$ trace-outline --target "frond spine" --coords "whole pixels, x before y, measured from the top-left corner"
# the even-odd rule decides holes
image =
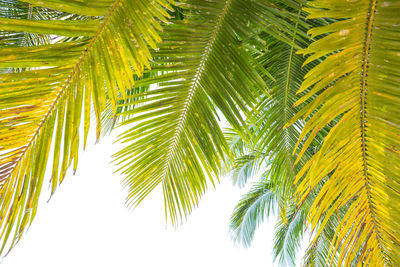
[[[204,66],[209,55],[212,47],[216,39],[217,34],[221,26],[226,14],[232,0],[227,0],[224,8],[219,18],[216,26],[208,43],[199,65],[190,90],[186,101],[173,138],[168,154],[161,178],[162,179],[166,178],[168,168],[173,154],[176,148],[178,139],[182,129],[184,123],[186,119],[187,112],[191,103],[193,97],[196,91]]]
[[[93,44],[97,38],[101,33],[107,21],[110,17],[115,8],[120,1],[121,0],[116,0],[103,20],[94,36],[93,36],[85,49],[77,62],[71,73],[68,77],[64,84],[59,90],[53,102],[49,107],[45,115],[38,126],[37,129],[26,146],[25,147],[16,163],[16,166],[23,159],[26,152],[31,146],[34,141],[40,132],[44,124],[48,119],[59,101],[61,97],[65,95],[65,92],[69,84],[79,71],[79,67],[89,50],[93,45]],[[10,171],[10,176],[12,173]]]
[[[383,252],[382,245],[380,238],[380,233],[376,226],[377,224],[375,217],[374,209],[370,193],[371,189],[369,185],[370,183],[368,177],[367,153],[366,126],[367,115],[366,114],[366,102],[365,100],[367,87],[368,65],[369,52],[370,48],[374,18],[375,16],[377,0],[372,0],[370,6],[368,17],[367,30],[365,40],[365,45],[363,55],[363,61],[361,87],[360,97],[361,105],[361,137],[363,164],[363,172],[367,194],[369,210],[373,224],[373,228],[376,232],[376,236],[378,241],[380,250]]]

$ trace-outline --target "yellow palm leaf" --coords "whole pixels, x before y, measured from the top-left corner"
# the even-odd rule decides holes
[[[353,264],[375,266],[400,266],[400,227],[399,223],[400,207],[399,203],[400,195],[400,118],[400,91],[399,87],[400,75],[398,69],[400,65],[400,1],[357,0],[353,1],[337,0],[318,0],[310,2],[309,18],[329,18],[337,20],[329,25],[309,30],[312,37],[323,36],[300,52],[309,56],[307,63],[324,56],[325,59],[308,73],[298,93],[307,93],[295,104],[300,104],[307,99],[316,96],[311,103],[305,106],[294,120],[302,115],[307,121],[297,144],[304,140],[300,153],[299,159],[318,132],[336,119],[339,120],[326,137],[321,148],[297,175],[298,186],[297,191],[300,203],[324,178],[329,177],[319,193],[308,215],[308,220],[314,228],[318,227],[317,237],[338,208],[348,210],[337,227],[330,253],[333,257],[336,251],[340,251],[339,265],[347,265]]]
[[[108,98],[115,111],[118,94],[125,96],[125,90],[133,86],[133,74],[141,76],[151,57],[149,47],[155,48],[160,39],[158,32],[161,28],[160,23],[169,16],[164,8],[169,6],[168,1],[125,0],[85,1],[26,1],[26,2],[76,14],[66,17],[74,19],[56,21],[6,18],[0,19],[0,30],[17,32],[22,30],[39,34],[54,34],[77,37],[60,43],[23,47],[17,47],[4,45],[0,47],[1,68],[22,68],[26,71],[0,74],[0,238],[4,241],[0,253],[7,246],[12,247],[20,238],[26,226],[30,224],[35,215],[48,158],[53,153],[53,164],[51,180],[52,193],[63,179],[69,165],[73,163],[75,170],[77,166],[81,119],[84,112],[84,143],[86,143],[90,120],[90,110],[93,102],[97,120],[97,135],[100,135],[100,116]],[[89,15],[98,17],[87,17],[78,15]]]

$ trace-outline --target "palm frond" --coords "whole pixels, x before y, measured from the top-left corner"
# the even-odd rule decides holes
[[[399,199],[400,195],[399,142],[400,121],[398,116],[400,109],[400,99],[398,83],[400,75],[397,67],[400,63],[400,41],[399,37],[400,17],[400,3],[396,1],[381,2],[366,0],[354,1],[350,6],[348,1],[337,0],[333,1],[317,0],[310,3],[309,18],[327,17],[339,20],[326,26],[315,28],[308,32],[313,36],[322,36],[301,53],[309,55],[306,64],[321,57],[328,56],[308,73],[298,93],[311,88],[295,105],[302,103],[309,98],[318,95],[292,119],[303,117],[307,119],[298,143],[302,142],[298,160],[300,159],[318,132],[335,119],[339,120],[327,135],[321,148],[308,162],[297,175],[299,203],[324,179],[329,175],[310,210],[308,218],[313,228],[318,227],[317,238],[337,209],[348,205],[348,210],[336,229],[330,252],[331,256],[340,250],[339,265],[347,265],[351,264],[377,266],[400,265]]]
[[[257,107],[259,115],[257,119],[259,125],[255,133],[254,143],[256,144],[256,150],[263,154],[265,158],[269,161],[268,172],[269,179],[275,184],[279,185],[279,189],[282,197],[286,199],[292,196],[293,189],[292,185],[295,175],[299,168],[294,165],[295,158],[292,153],[303,126],[302,122],[300,121],[288,128],[284,128],[285,124],[294,116],[298,109],[293,107],[293,105],[299,97],[296,93],[302,82],[304,76],[310,68],[309,66],[302,68],[305,59],[301,56],[295,53],[299,50],[295,47],[306,47],[310,40],[297,33],[300,31],[305,32],[310,26],[304,22],[305,18],[300,5],[298,10],[292,10],[297,16],[297,20],[292,22],[295,28],[292,32],[291,40],[291,44],[287,44],[268,35],[261,36],[266,44],[265,49],[257,55],[257,59],[271,74],[275,80],[267,82],[269,83],[271,97],[265,96]],[[310,151],[306,151],[309,157]]]
[[[311,24],[305,21],[305,16],[302,11],[302,7],[300,3],[296,8],[288,5],[280,5],[292,14],[291,19],[287,21],[294,27],[288,32],[289,42],[279,39],[267,31],[262,32],[252,40],[249,40],[249,45],[255,47],[253,55],[258,62],[272,75],[273,79],[267,76],[264,77],[270,88],[271,97],[267,96],[263,97],[257,108],[257,127],[254,132],[253,150],[258,151],[251,160],[264,162],[267,169],[262,179],[274,185],[273,192],[279,200],[279,205],[274,209],[281,214],[275,233],[274,258],[284,265],[295,265],[296,253],[300,245],[305,227],[300,217],[307,213],[305,208],[301,209],[296,216],[293,207],[293,183],[296,172],[301,168],[294,166],[295,158],[292,153],[303,125],[300,121],[293,128],[282,128],[297,111],[292,104],[300,97],[295,94],[299,88],[307,71],[311,67],[301,68],[305,60],[302,56],[296,54],[297,48],[306,47],[310,42],[305,33]],[[255,221],[246,223],[252,227],[249,231],[235,232],[234,238],[240,240],[247,245],[251,243],[257,223],[263,220],[264,213],[260,213],[261,218],[249,217]],[[236,214],[242,202],[234,209]],[[240,233],[241,237],[236,236]]]
[[[224,130],[224,136],[228,144],[233,156],[233,159],[228,157],[226,158],[221,171],[221,175],[227,175],[231,176],[233,184],[243,188],[251,178],[255,177],[258,173],[263,167],[262,157],[254,149],[254,145],[251,136],[248,140],[244,141],[242,137],[234,130],[236,129],[228,128]],[[249,129],[253,136],[254,126],[249,126]]]
[[[278,261],[281,266],[296,266],[296,253],[299,249],[301,247],[301,243],[305,229],[304,218],[305,220],[306,214],[304,210],[296,212],[293,205],[289,205],[285,210],[289,210],[287,215],[279,220],[275,227],[274,236],[274,256]]]
[[[55,8],[61,11],[76,13],[70,15],[71,21],[45,21],[16,18],[3,19],[0,27],[9,31],[17,31],[24,30],[38,33],[59,34],[76,37],[57,43],[24,47],[1,46],[0,51],[1,67],[27,68],[19,73],[9,73],[0,75],[0,226],[0,238],[4,241],[1,250],[6,246],[13,247],[35,216],[48,158],[53,145],[53,163],[51,179],[51,187],[52,193],[63,179],[69,165],[73,163],[74,171],[77,166],[81,119],[83,113],[84,134],[83,139],[85,145],[89,128],[91,104],[93,102],[97,120],[97,135],[101,134],[100,115],[106,104],[106,93],[115,113],[118,94],[126,97],[125,90],[133,86],[133,74],[140,76],[151,59],[149,46],[155,48],[160,39],[158,32],[161,28],[160,21],[165,21],[169,14],[163,9],[170,6],[165,0],[149,1],[128,1],[124,0],[84,1],[48,0],[50,1],[24,1],[29,3],[42,5],[47,8]],[[86,23],[75,21],[76,14],[95,16],[99,17],[81,17]]]
[[[273,184],[263,181],[253,185],[249,192],[244,195],[236,207],[231,218],[230,226],[232,239],[236,242],[241,244],[246,247],[250,246],[256,230],[266,217],[273,213],[278,203],[279,196],[277,195]]]
[[[133,127],[120,137],[128,145],[116,155],[116,161],[121,166],[120,170],[127,176],[125,183],[130,189],[128,200],[129,205],[138,205],[158,184],[162,183],[166,205],[166,214],[170,214],[173,223],[187,216],[205,191],[209,183],[215,184],[225,154],[232,155],[218,123],[218,116],[222,114],[226,118],[233,128],[237,129],[242,137],[248,134],[243,116],[247,114],[257,100],[255,98],[259,91],[265,91],[265,84],[255,69],[256,64],[239,41],[254,33],[250,30],[268,27],[275,32],[279,28],[271,28],[271,22],[277,23],[282,21],[280,32],[283,37],[291,26],[282,19],[285,14],[273,4],[263,1],[230,0],[226,1],[209,1],[191,0],[184,3],[188,9],[183,21],[166,27],[163,36],[163,44],[155,55],[158,59],[152,70],[167,72],[155,78],[138,82],[139,85],[158,83],[159,88],[147,92],[147,102],[139,101],[142,105],[126,115],[135,114],[135,118],[124,123],[136,123]]]
[[[231,170],[231,174],[234,185],[238,185],[242,189],[252,177],[256,176],[258,172],[262,166],[262,163],[259,163],[260,159],[255,151],[253,151],[248,154],[242,155],[238,157],[235,157],[235,162]]]
[[[135,115],[119,116],[116,115],[126,113],[132,110],[136,107],[135,101],[140,101],[145,97],[145,93],[150,89],[150,84],[145,84],[142,86],[137,86],[130,88],[126,90],[126,95],[134,95],[133,97],[119,98],[116,110],[114,113],[113,107],[109,100],[106,103],[106,109],[102,112],[101,117],[102,132],[104,136],[105,135],[110,134],[118,125],[134,116]],[[170,15],[169,22],[170,24],[183,19],[183,14],[181,8],[176,6],[172,6],[174,10],[167,10]],[[155,70],[148,70],[143,73],[143,76],[139,77],[136,75],[134,75],[134,80],[135,82],[140,79],[149,80],[147,79],[153,78],[159,75],[159,71]]]
[[[346,209],[341,209],[336,211],[335,215],[330,217],[326,225],[318,236],[315,241],[310,243],[305,252],[303,261],[303,265],[307,267],[312,267],[325,266],[329,259],[329,252],[331,245],[333,238],[334,240],[335,231],[339,223],[342,219],[346,213]],[[332,260],[332,266],[338,266],[339,253],[335,253]],[[303,218],[304,220],[307,218]]]

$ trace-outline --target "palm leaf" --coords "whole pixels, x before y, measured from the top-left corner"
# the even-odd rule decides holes
[[[295,94],[301,84],[303,75],[307,69],[300,68],[305,59],[295,54],[297,49],[284,43],[274,40],[270,44],[267,52],[262,55],[263,64],[271,68],[271,74],[276,80],[270,83],[271,91],[271,97],[264,97],[258,107],[260,115],[258,119],[260,125],[257,129],[254,142],[257,144],[256,150],[262,152],[264,156],[270,163],[268,176],[270,180],[279,185],[283,198],[287,198],[291,196],[292,192],[292,186],[295,175],[298,170],[294,165],[295,158],[293,157],[292,152],[302,128],[302,124],[300,121],[294,126],[287,128],[282,127],[292,118],[296,111],[293,105],[297,98]],[[294,40],[297,36],[293,36]]]
[[[264,77],[270,88],[271,97],[265,96],[258,105],[257,110],[258,125],[255,131],[252,149],[258,151],[251,159],[247,158],[246,163],[257,161],[264,162],[267,168],[262,180],[275,185],[271,190],[275,190],[274,194],[280,203],[273,209],[281,214],[279,221],[276,226],[274,248],[274,258],[284,265],[295,265],[296,253],[300,246],[305,228],[302,218],[306,213],[306,209],[302,209],[295,214],[293,207],[293,183],[296,173],[300,168],[294,165],[295,158],[292,153],[303,125],[300,121],[292,128],[282,128],[299,109],[293,107],[293,103],[300,97],[295,94],[299,88],[304,76],[311,67],[301,68],[305,59],[296,53],[299,47],[306,47],[310,41],[305,35],[306,30],[311,25],[305,22],[305,16],[302,12],[302,5],[300,4],[295,8],[289,5],[281,5],[287,12],[292,14],[291,19],[287,21],[294,27],[288,32],[289,42],[279,39],[267,31],[261,33],[253,40],[249,40],[249,45],[255,47],[253,56],[273,76],[272,81],[268,76]],[[246,214],[252,212],[250,205],[248,211],[243,208],[244,198],[237,206],[231,220],[232,235],[235,240],[241,242],[247,246],[250,244],[257,226],[264,220],[264,212],[254,213],[254,217]],[[243,213],[242,216],[246,216],[247,220],[239,221],[239,211]],[[245,163],[234,167],[246,167]],[[238,170],[249,170],[249,168],[238,168]],[[245,171],[240,177],[247,177]],[[244,162],[239,156],[238,163]]]
[[[285,209],[289,210],[283,219],[282,215],[275,227],[274,236],[274,256],[278,261],[280,265],[285,266],[295,266],[296,261],[296,254],[300,247],[301,247],[301,243],[305,229],[304,221],[306,214],[304,210],[297,212],[294,208],[294,203],[290,203],[293,205],[288,205]]]
[[[329,259],[329,252],[331,244],[335,234],[335,230],[336,230],[339,223],[342,220],[346,213],[347,208],[343,208],[336,211],[335,215],[330,217],[326,225],[318,236],[315,241],[310,243],[305,252],[305,255],[303,261],[303,265],[307,267],[311,267],[324,266]],[[335,253],[331,262],[333,266],[338,266],[339,253]],[[317,194],[315,194],[314,199],[308,201],[311,205]],[[304,221],[307,218],[303,218]]]
[[[117,107],[115,112],[111,103],[107,100],[106,107],[101,116],[101,123],[103,130],[104,135],[110,134],[118,125],[134,116],[135,115],[117,116],[117,114],[121,114],[126,113],[132,110],[136,107],[135,101],[140,101],[145,97],[145,93],[150,89],[150,84],[145,84],[142,86],[136,86],[132,88],[127,89],[126,94],[129,95],[133,95],[133,97],[119,98],[118,101]],[[169,23],[175,23],[175,21],[183,20],[182,8],[173,5],[173,10],[167,10],[170,15]],[[137,75],[134,75],[134,80],[136,81],[140,79],[150,79],[156,77],[160,73],[156,70],[149,70],[144,72],[142,77],[138,77]]]
[[[122,136],[121,140],[127,143],[127,147],[116,154],[116,160],[121,167],[122,173],[126,175],[126,184],[130,190],[127,202],[131,205],[136,205],[158,185],[162,183],[167,210],[173,223],[186,216],[198,202],[200,197],[205,191],[208,183],[215,183],[225,154],[231,155],[218,122],[218,116],[223,115],[233,128],[237,129],[242,137],[248,134],[242,114],[246,114],[251,108],[259,91],[264,91],[266,86],[255,70],[256,65],[240,42],[253,34],[252,29],[256,30],[263,27],[281,36],[283,40],[287,40],[287,33],[293,27],[283,19],[287,14],[276,6],[276,2],[234,0],[224,1],[210,1],[192,0],[186,2],[183,22],[178,22],[165,28],[163,35],[163,45],[155,55],[158,59],[153,69],[165,73],[155,78],[136,83],[140,85],[159,83],[159,88],[147,92],[147,101],[138,101],[142,106],[123,114],[130,115],[135,114],[135,118],[126,122],[136,124]],[[280,28],[272,27],[270,22],[280,23]]]
[[[260,158],[256,156],[258,155],[253,151],[248,154],[242,155],[238,157],[235,157],[235,161],[233,166],[231,170],[231,174],[234,185],[237,184],[240,188],[244,187],[249,180],[257,174],[261,167],[261,163],[258,162]]]
[[[279,197],[277,194],[273,184],[263,181],[261,181],[253,185],[249,192],[242,197],[235,209],[231,218],[230,226],[232,239],[237,243],[244,245],[245,247],[249,247],[254,237],[254,234],[259,225],[263,223],[265,218],[274,212],[278,203]]]
[[[168,14],[163,7],[169,7],[165,0],[149,1],[79,1],[50,0],[48,1],[25,1],[34,4],[40,4],[48,8],[55,8],[60,11],[76,13],[69,16],[70,20],[50,21],[15,18],[3,18],[0,29],[17,32],[22,30],[43,34],[59,34],[76,37],[55,43],[25,47],[2,46],[0,49],[1,67],[26,68],[24,72],[0,74],[0,194],[0,238],[4,241],[1,250],[6,246],[13,247],[36,214],[38,200],[41,190],[48,157],[53,152],[51,183],[52,194],[63,179],[69,165],[73,163],[75,171],[77,165],[81,118],[84,112],[84,145],[86,142],[90,121],[91,102],[93,102],[97,120],[97,135],[101,134],[100,115],[106,104],[106,93],[115,113],[118,94],[126,96],[125,90],[133,85],[133,74],[141,76],[151,57],[148,46],[155,48],[160,39],[157,31],[161,29],[160,20],[165,20]],[[85,17],[87,15],[99,17]],[[85,20],[84,24],[79,19]]]
[[[313,36],[322,36],[301,53],[311,54],[306,63],[310,62],[323,56],[328,56],[324,61],[308,72],[299,92],[311,88],[297,103],[301,103],[317,94],[317,97],[297,114],[293,121],[302,116],[308,119],[298,142],[305,140],[299,154],[299,160],[318,132],[335,119],[339,119],[326,137],[321,148],[297,175],[299,203],[324,179],[330,175],[315,200],[308,217],[313,227],[318,226],[317,238],[337,209],[348,205],[347,212],[338,225],[331,248],[330,255],[335,255],[336,251],[340,251],[339,265],[353,264],[376,266],[392,265],[396,266],[400,264],[400,236],[398,218],[400,213],[399,198],[400,194],[399,143],[399,133],[400,123],[398,115],[400,110],[398,82],[400,78],[400,74],[397,67],[400,63],[399,15],[400,5],[399,1],[388,1],[382,2],[362,0],[352,2],[337,0],[333,1],[317,0],[310,3],[309,18],[328,17],[339,21],[308,31]]]
[[[292,206],[293,183],[295,175],[299,168],[294,165],[295,158],[292,153],[303,125],[299,121],[294,127],[286,128],[282,128],[297,111],[292,105],[298,98],[295,93],[299,88],[305,74],[310,67],[302,68],[301,67],[305,59],[295,53],[299,47],[306,47],[309,42],[308,38],[304,37],[306,29],[310,27],[310,24],[305,22],[305,17],[302,11],[302,5],[298,5],[296,9],[290,6],[286,5],[287,12],[292,13],[294,18],[290,22],[294,28],[290,33],[290,43],[285,42],[272,36],[267,32],[263,32],[258,36],[260,45],[254,56],[269,72],[273,76],[274,80],[265,77],[270,89],[271,97],[265,96],[257,107],[258,114],[257,118],[259,123],[255,133],[254,141],[255,145],[254,149],[258,151],[258,161],[265,159],[267,168],[266,174],[264,179],[276,185],[274,189],[280,200],[281,213],[284,213],[288,206]],[[275,254],[279,261],[294,264],[296,246],[284,246],[285,242],[281,241],[281,245],[274,246]],[[277,239],[275,240],[286,240],[278,237],[283,235],[284,231],[276,231]],[[283,215],[282,223],[286,225],[286,215]],[[296,241],[291,243],[300,242],[300,236]],[[285,229],[278,226],[277,229]],[[285,250],[291,248],[290,252]]]
[[[0,0],[0,24],[9,21],[22,21],[29,20],[33,22],[40,20],[52,20],[63,19],[65,15],[64,13],[39,7],[33,7],[26,3],[13,0]],[[0,25],[0,46],[5,46],[9,47],[14,46],[30,46],[44,44],[48,44],[50,40],[49,36],[45,34],[39,34],[20,31],[9,31],[6,26]]]
[[[226,157],[225,162],[222,167],[221,172],[222,175],[230,175],[232,179],[234,185],[238,185],[240,188],[243,188],[251,178],[256,176],[263,167],[262,157],[254,149],[254,145],[251,138],[245,142],[235,129],[229,128],[224,130],[224,136],[228,144],[233,156],[233,161],[232,158]],[[250,131],[252,134],[254,130],[254,126],[250,126]]]

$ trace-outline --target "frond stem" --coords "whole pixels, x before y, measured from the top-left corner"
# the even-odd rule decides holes
[[[61,97],[65,95],[65,92],[69,84],[79,71],[79,67],[85,57],[95,41],[97,40],[97,38],[101,33],[104,28],[104,26],[109,19],[110,19],[111,15],[121,0],[116,0],[111,7],[100,24],[98,30],[90,41],[85,49],[82,53],[75,66],[62,87],[58,91],[57,95],[56,95],[52,104],[48,108],[44,117],[39,124],[35,132],[31,138],[28,143],[21,152],[20,158],[16,161],[14,166],[17,166],[21,161],[26,153],[33,143],[36,138],[39,134],[43,126],[48,119],[52,113],[58,102]],[[11,170],[10,175],[13,174]]]
[[[284,115],[284,124],[285,126],[288,121],[288,101],[290,86],[291,70],[293,62],[293,55],[295,52],[295,48],[294,47],[296,39],[296,32],[294,29],[292,39],[289,55],[289,59],[287,65],[287,70],[285,86],[285,94],[284,96],[285,98],[283,111]],[[294,178],[294,164],[291,151],[294,148],[291,148],[289,140],[289,132],[288,128],[283,128],[284,134],[286,153],[289,160],[290,161],[291,171]],[[299,21],[302,9],[302,5],[300,5],[295,26],[296,31],[297,30],[299,26]],[[286,198],[285,194],[283,198]]]
[[[230,4],[232,0],[226,0],[225,6],[221,13],[214,30],[208,43],[206,47],[193,81],[192,85],[190,89],[178,123],[171,145],[169,149],[168,154],[161,177],[162,180],[166,177],[169,165],[173,154],[177,146],[178,139],[183,127],[184,122],[185,123],[188,110],[192,101],[194,95],[198,87],[201,76],[208,57],[211,51],[211,49],[216,39],[217,35],[219,31],[229,8]]]
[[[385,254],[383,249],[382,242],[380,238],[380,232],[377,226],[376,217],[374,210],[373,202],[371,197],[371,193],[370,182],[368,176],[367,152],[366,127],[366,120],[367,122],[366,113],[366,96],[368,71],[369,57],[369,53],[371,42],[373,24],[375,15],[376,9],[377,0],[372,0],[369,8],[367,29],[366,33],[364,50],[363,55],[362,71],[361,90],[360,94],[361,102],[361,135],[362,151],[363,169],[368,201],[369,209],[373,223],[373,228],[376,232],[376,236],[378,240],[379,246],[381,251]]]

